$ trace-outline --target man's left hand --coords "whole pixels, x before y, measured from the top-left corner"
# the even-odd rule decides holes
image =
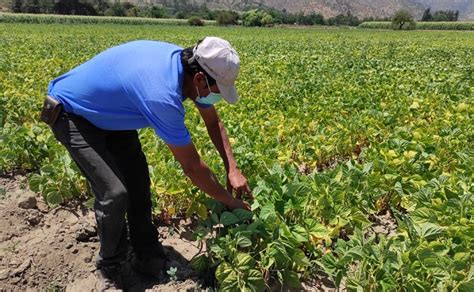
[[[237,198],[240,199],[244,194],[253,200],[253,196],[250,188],[247,181],[246,177],[237,169],[234,170],[229,172],[227,176],[227,190],[232,194],[234,190]]]

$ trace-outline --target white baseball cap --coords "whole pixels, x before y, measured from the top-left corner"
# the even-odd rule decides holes
[[[216,37],[205,37],[193,50],[193,57],[189,60],[189,64],[194,60],[215,80],[222,96],[228,103],[233,104],[237,102],[239,98],[235,85],[235,81],[239,73],[240,61],[238,54],[231,46],[229,42],[223,39]]]

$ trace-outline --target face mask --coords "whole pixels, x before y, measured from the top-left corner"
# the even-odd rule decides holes
[[[195,101],[202,104],[213,105],[222,99],[222,95],[219,93],[210,92],[207,96],[204,97],[200,96],[199,90],[197,86],[196,89],[198,93],[198,96]],[[210,89],[210,87],[206,76],[205,79],[209,89]]]

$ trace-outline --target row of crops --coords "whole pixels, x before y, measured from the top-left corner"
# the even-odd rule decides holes
[[[169,25],[189,25],[188,20],[184,19],[158,19],[150,18],[128,17],[116,17],[94,16],[66,15],[54,15],[9,13],[0,13],[0,23],[27,23],[31,24],[35,23],[40,24],[115,24],[138,25],[158,25],[162,24]],[[424,30],[474,30],[474,22],[462,21],[457,22],[418,22],[415,29]],[[359,25],[358,28],[375,29],[392,29],[393,27],[392,22],[376,21],[364,22]],[[211,20],[204,20],[204,25],[216,25],[216,22]]]
[[[137,25],[189,25],[188,20],[186,19],[162,19],[154,18],[132,17],[95,16],[67,15],[43,14],[10,13],[0,13],[0,23],[26,23],[31,24],[35,23],[40,24],[114,24]],[[217,22],[210,20],[202,20],[207,25],[215,25]]]
[[[242,98],[238,105],[218,104],[218,109],[228,131],[238,164],[249,179],[256,198],[252,203],[252,213],[241,210],[230,212],[198,190],[187,180],[166,146],[148,129],[140,130],[140,136],[150,167],[155,213],[170,216],[184,213],[199,216],[200,222],[195,234],[197,240],[207,241],[206,250],[191,262],[194,267],[206,275],[214,275],[220,290],[258,290],[294,287],[326,278],[336,287],[362,291],[474,291],[473,249],[474,245],[473,171],[474,163],[473,79],[474,39],[469,32],[412,32],[306,29],[185,28],[166,26],[52,25],[1,24],[0,37],[0,172],[5,173],[20,169],[28,170],[30,187],[41,193],[49,203],[56,204],[77,196],[88,197],[88,187],[62,146],[57,143],[48,128],[38,121],[38,114],[49,81],[110,46],[134,39],[160,39],[187,46],[207,35],[216,35],[228,39],[240,53],[242,65],[238,88]],[[197,111],[187,104],[187,125],[201,155],[224,182],[225,172],[217,152],[212,146]],[[385,219],[390,221],[393,229],[384,229]]]
[[[457,22],[416,22],[416,29],[421,30],[466,30],[470,31],[474,30],[474,21],[461,21]],[[372,29],[392,29],[393,25],[390,21],[382,21],[378,22],[374,21],[372,22],[363,22],[357,27],[361,28]]]

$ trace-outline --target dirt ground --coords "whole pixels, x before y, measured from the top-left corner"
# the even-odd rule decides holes
[[[40,196],[29,190],[24,176],[17,176],[12,178],[0,178],[0,291],[94,291],[96,282],[94,260],[99,247],[95,224],[94,214],[81,203],[73,202],[67,205],[54,208],[49,208]],[[185,221],[179,223],[180,228],[158,227],[161,239],[170,260],[168,270],[172,267],[177,268],[175,281],[168,279],[158,282],[152,279],[144,278],[139,279],[140,284],[133,290],[140,291],[177,291],[202,290],[202,282],[190,267],[189,262],[199,251],[197,243],[190,240]]]

